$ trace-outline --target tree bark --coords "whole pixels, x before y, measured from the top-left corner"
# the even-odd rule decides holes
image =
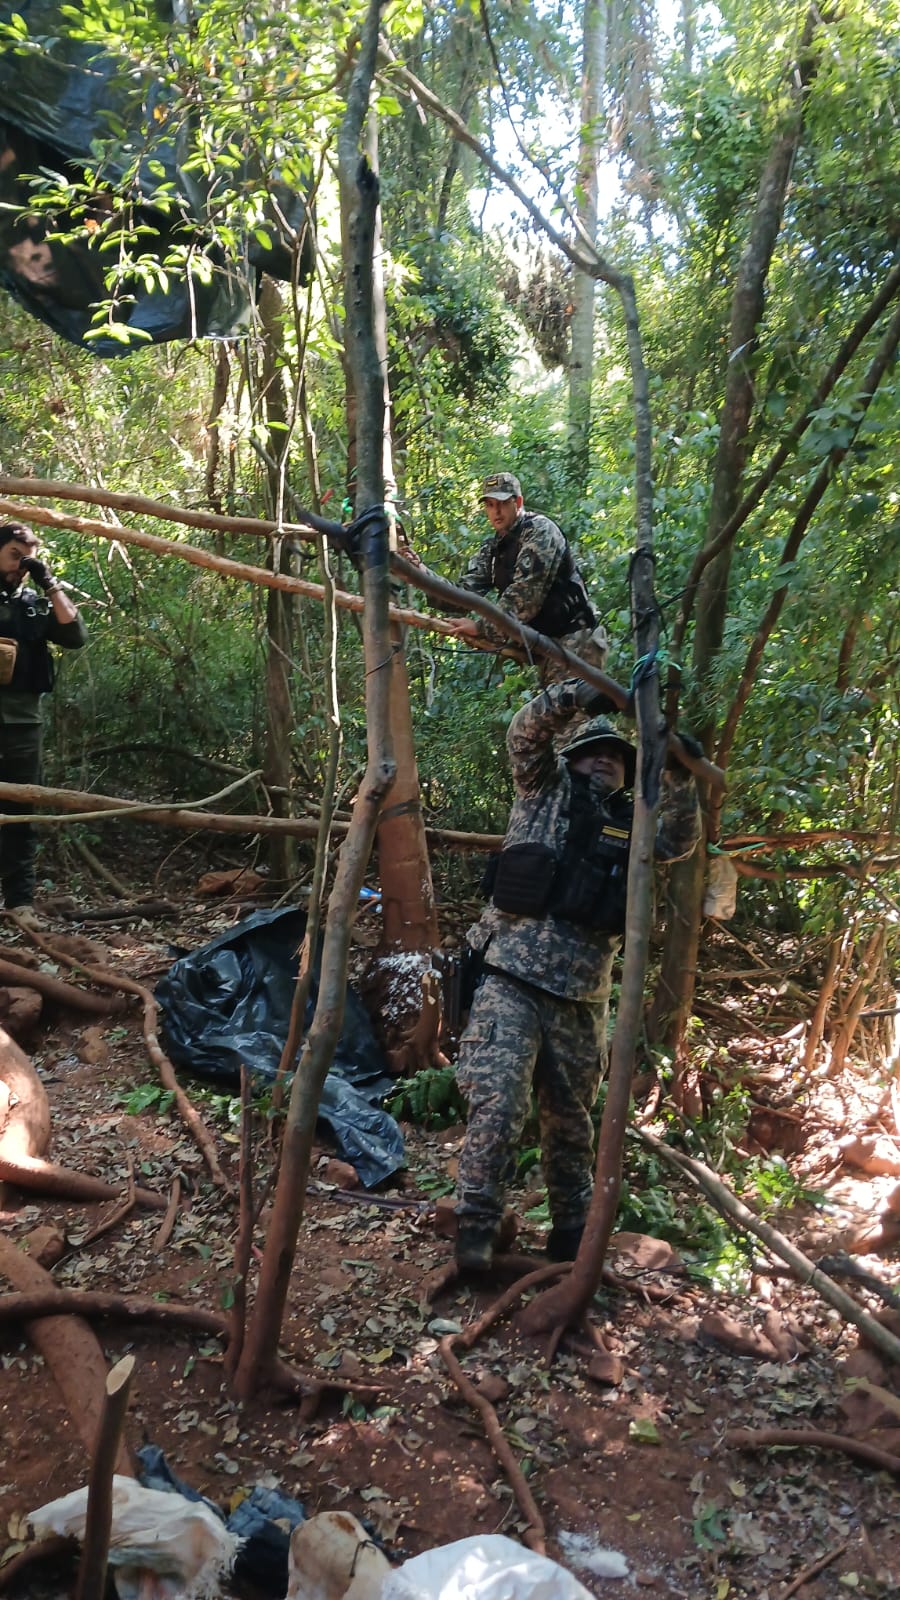
[[[808,49],[819,15],[811,10],[804,28],[791,105],[773,141],[758,189],[755,210],[737,275],[732,301],[728,365],[705,545],[712,545],[738,504],[748,448],[750,419],[754,400],[754,361],[764,309],[768,272],[781,223],[789,179],[803,127],[805,89],[813,69]],[[706,841],[703,837],[693,856],[673,866],[669,879],[669,902],[677,910],[667,928],[659,979],[651,1017],[651,1032],[679,1057],[692,1004],[699,943]],[[699,691],[697,733],[708,752],[712,749],[715,727],[714,699],[709,688],[709,675],[722,643],[728,604],[731,546],[727,545],[705,568],[699,581],[692,662]]]
[[[635,704],[638,732],[637,780],[628,879],[626,937],[620,997],[612,1046],[606,1098],[598,1143],[593,1197],[578,1255],[569,1275],[533,1300],[519,1316],[520,1325],[526,1334],[537,1334],[581,1321],[600,1284],[619,1199],[625,1137],[635,1053],[643,1021],[644,986],[652,921],[652,895],[656,828],[661,779],[667,745],[666,726],[660,710],[659,674],[651,668],[659,647],[659,609],[654,598],[653,511],[651,456],[651,418],[646,370],[642,358],[636,308],[633,297],[625,300],[638,424],[636,440],[637,540],[631,566],[631,611],[637,658],[651,669],[636,674]]]
[[[600,121],[603,109],[606,68],[605,54],[607,9],[605,0],[584,0],[582,31],[580,145],[577,178],[577,212],[584,234],[594,243],[597,236],[599,174],[598,162],[603,142]],[[569,474],[572,486],[583,494],[588,475],[594,345],[595,277],[575,268],[572,295],[573,306],[570,324],[568,438]]]
[[[283,1140],[280,1170],[254,1307],[233,1385],[238,1398],[250,1399],[273,1370],[304,1206],[319,1099],[341,1029],[345,1002],[350,933],[359,892],[374,840],[379,811],[397,771],[391,747],[389,710],[391,653],[389,632],[388,525],[384,509],[383,461],[384,393],[373,322],[372,255],[378,197],[378,181],[359,151],[376,57],[378,23],[382,0],[370,1],[338,143],[346,308],[346,342],[358,405],[358,508],[372,513],[363,526],[360,554],[365,601],[364,632],[368,765],[341,855],[328,908],[317,1005],[292,1088]]]
[[[288,815],[291,804],[278,790],[290,791],[292,774],[291,743],[294,730],[294,716],[290,688],[294,647],[292,601],[290,594],[270,587],[266,592],[265,727],[264,783],[274,791],[272,801],[274,816]],[[281,366],[281,349],[283,338],[283,314],[279,293],[273,281],[264,275],[258,302],[262,345],[262,399],[268,430],[268,444],[266,454],[267,508],[278,526],[282,524],[285,508],[285,476],[290,436],[288,408]],[[273,835],[267,842],[273,880],[280,889],[286,888],[296,871],[296,848],[289,835]],[[289,558],[279,538],[270,547],[269,563],[275,572],[289,570]]]

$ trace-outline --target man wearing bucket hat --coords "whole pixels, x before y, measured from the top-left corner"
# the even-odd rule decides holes
[[[485,972],[460,1043],[457,1079],[469,1103],[467,1130],[458,1170],[457,1261],[465,1270],[486,1270],[491,1264],[507,1186],[515,1170],[516,1152],[534,1093],[538,1107],[542,1164],[552,1225],[546,1249],[553,1260],[574,1259],[591,1199],[593,1172],[592,1110],[606,1065],[606,1030],[612,967],[624,930],[636,752],[605,718],[595,716],[575,728],[578,717],[596,711],[600,697],[586,684],[572,679],[551,685],[514,716],[507,739],[516,794],[492,884],[490,904],[468,935],[469,945],[483,956]],[[699,836],[699,811],[693,778],[682,766],[670,764],[665,773],[656,840],[656,857],[669,861],[690,855]]]
[[[525,509],[519,478],[510,472],[497,472],[483,479],[481,501],[494,535],[484,540],[456,584],[481,597],[496,593],[500,606],[521,622],[554,639],[601,670],[606,658],[608,643],[605,629],[598,623],[579,570],[565,536],[555,522],[540,513]],[[457,637],[487,639],[499,644],[509,643],[506,637],[481,618],[460,620],[453,629]],[[547,658],[541,662],[541,684],[562,680],[570,671],[561,663]]]

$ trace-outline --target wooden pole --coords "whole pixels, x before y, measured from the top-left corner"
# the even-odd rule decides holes
[[[113,1479],[127,1408],[130,1385],[135,1363],[134,1355],[127,1355],[114,1366],[106,1379],[106,1390],[89,1482],[82,1555],[74,1600],[95,1600],[104,1593],[112,1521]]]

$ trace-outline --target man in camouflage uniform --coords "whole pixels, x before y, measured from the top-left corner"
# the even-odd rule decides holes
[[[460,1046],[457,1078],[469,1104],[468,1126],[458,1169],[458,1263],[467,1270],[490,1267],[506,1186],[514,1174],[516,1153],[534,1091],[539,1113],[542,1162],[552,1226],[546,1250],[553,1260],[575,1259],[591,1198],[593,1173],[592,1109],[606,1065],[606,1031],[612,967],[624,929],[626,885],[633,805],[627,794],[635,778],[636,750],[601,717],[583,724],[557,756],[553,743],[597,704],[596,692],[576,679],[551,685],[514,716],[507,739],[516,794],[493,886],[492,901],[468,936],[470,945],[484,955],[484,972]],[[699,835],[699,813],[694,778],[678,764],[665,770],[655,852],[664,861],[690,855]]]
[[[519,621],[554,639],[601,670],[607,655],[607,634],[594,615],[582,578],[563,532],[549,517],[525,509],[519,479],[509,472],[501,472],[488,476],[482,484],[482,504],[495,535],[484,540],[457,582],[458,586],[482,597],[496,592],[499,605]],[[462,619],[453,630],[457,637],[487,639],[501,645],[511,642],[485,619]],[[540,664],[541,685],[564,679],[571,670],[562,663],[546,657]]]

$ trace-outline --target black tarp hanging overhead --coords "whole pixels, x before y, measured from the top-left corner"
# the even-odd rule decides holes
[[[30,312],[71,342],[104,357],[127,354],[147,343],[206,336],[235,337],[247,331],[260,273],[289,280],[295,272],[302,282],[312,271],[313,237],[304,197],[270,174],[260,224],[244,233],[239,250],[226,250],[212,235],[207,181],[190,161],[192,126],[172,92],[145,72],[86,41],[65,36],[64,8],[44,0],[0,1],[0,22],[26,31],[21,49],[9,36],[0,41],[0,283]],[[47,210],[36,202],[43,182],[54,175],[81,184],[87,172],[97,174],[96,184],[74,209]],[[230,174],[230,185],[246,196],[263,188],[259,159],[248,127],[239,169]],[[120,256],[145,259],[121,278],[109,329],[98,332],[94,308],[110,299],[106,272]]]

